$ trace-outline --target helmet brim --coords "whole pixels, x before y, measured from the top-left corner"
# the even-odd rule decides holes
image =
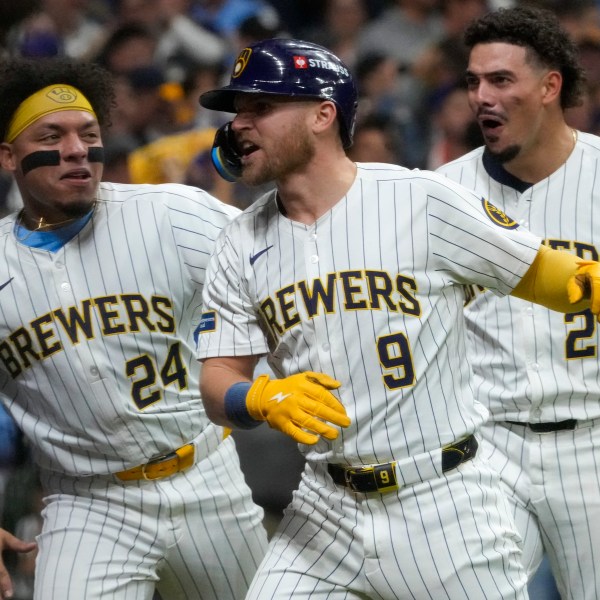
[[[246,91],[244,90],[223,88],[221,89],[207,91],[201,95],[199,101],[202,106],[208,109],[232,113],[236,112],[234,101],[236,95],[241,91]]]

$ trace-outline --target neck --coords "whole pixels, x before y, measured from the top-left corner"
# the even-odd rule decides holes
[[[24,208],[19,215],[19,223],[27,229],[31,231],[48,231],[62,227],[74,222],[80,219],[91,211],[95,206],[95,201],[81,212],[67,217],[64,213],[52,215],[52,217],[38,216],[29,213],[28,209]]]
[[[285,210],[286,216],[292,220],[306,224],[311,225],[340,201],[353,184],[356,176],[356,165],[344,155],[341,159],[330,161],[313,161],[312,167],[305,172],[292,175],[283,180],[277,182],[278,197]],[[332,177],[333,172],[336,176]]]
[[[566,162],[574,149],[577,139],[577,132],[564,122],[554,136],[547,135],[541,140],[525,150],[522,150],[516,158],[503,165],[506,171],[523,181],[534,184],[548,177]]]

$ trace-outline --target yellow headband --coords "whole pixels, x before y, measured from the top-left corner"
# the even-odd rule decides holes
[[[6,137],[7,142],[12,143],[19,134],[30,125],[45,115],[55,112],[67,110],[79,110],[86,111],[96,116],[92,106],[82,93],[74,87],[63,84],[52,84],[36,92],[24,100],[19,106],[11,119]]]

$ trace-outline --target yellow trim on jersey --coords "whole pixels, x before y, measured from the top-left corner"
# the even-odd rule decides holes
[[[24,100],[16,110],[9,125],[6,137],[7,142],[12,143],[16,137],[37,120],[50,113],[67,110],[79,110],[88,112],[95,116],[95,112],[90,103],[80,91],[73,87],[65,84],[52,84],[36,92]]]
[[[569,303],[568,290],[568,282],[576,273],[580,260],[577,256],[565,251],[554,250],[542,245],[534,261],[520,282],[510,295],[526,300],[540,304],[550,309],[565,313],[579,312],[589,308],[589,299],[573,304]]]

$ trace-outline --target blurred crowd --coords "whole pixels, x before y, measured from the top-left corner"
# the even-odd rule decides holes
[[[111,127],[104,134],[106,157],[104,180],[129,183],[180,182],[200,186],[224,201],[245,209],[263,190],[252,190],[222,180],[211,167],[210,152],[215,130],[232,116],[202,109],[197,101],[202,92],[223,84],[239,51],[255,40],[272,37],[296,37],[325,45],[346,62],[358,81],[360,100],[354,144],[347,152],[355,161],[390,162],[413,168],[434,169],[483,143],[467,102],[464,74],[468,58],[460,37],[467,23],[492,9],[519,4],[542,5],[555,11],[580,48],[582,63],[589,75],[585,104],[568,112],[571,127],[600,134],[600,0],[349,0],[22,0],[0,3],[0,61],[5,56],[44,57],[60,55],[99,63],[114,74],[117,92]],[[28,540],[39,525],[39,491],[27,458],[27,447],[0,408],[0,524]],[[286,501],[294,477],[281,483],[281,489],[263,491],[261,477],[243,457],[260,501],[278,511]],[[7,174],[0,172],[0,216],[19,207],[18,193]],[[290,459],[299,470],[301,463],[290,444],[277,437],[281,453],[261,453],[262,475],[270,473],[265,461]],[[23,564],[13,566],[21,575],[19,597],[27,598],[34,565],[23,555]],[[242,448],[260,443],[260,438],[239,438]],[[277,481],[267,476],[267,487]]]
[[[352,70],[359,84],[360,102],[355,144],[349,151],[353,159],[399,163],[411,168],[435,168],[482,142],[467,104],[464,77],[467,57],[460,38],[466,23],[490,10],[519,3],[542,5],[555,10],[578,43],[590,78],[586,103],[569,114],[574,128],[596,132],[600,129],[600,2],[596,0],[341,0],[22,0],[0,5],[0,55],[38,57],[61,55],[100,63],[114,74],[117,85],[117,100],[110,129],[106,133],[106,181],[141,183],[182,182],[203,187],[224,201],[245,209],[263,190],[251,190],[221,180],[212,168],[209,155],[215,130],[229,116],[202,109],[198,103],[199,94],[224,82],[239,51],[251,42],[268,37],[295,37],[317,42],[333,50]],[[0,215],[18,206],[19,200],[10,181],[3,175],[0,179]]]

